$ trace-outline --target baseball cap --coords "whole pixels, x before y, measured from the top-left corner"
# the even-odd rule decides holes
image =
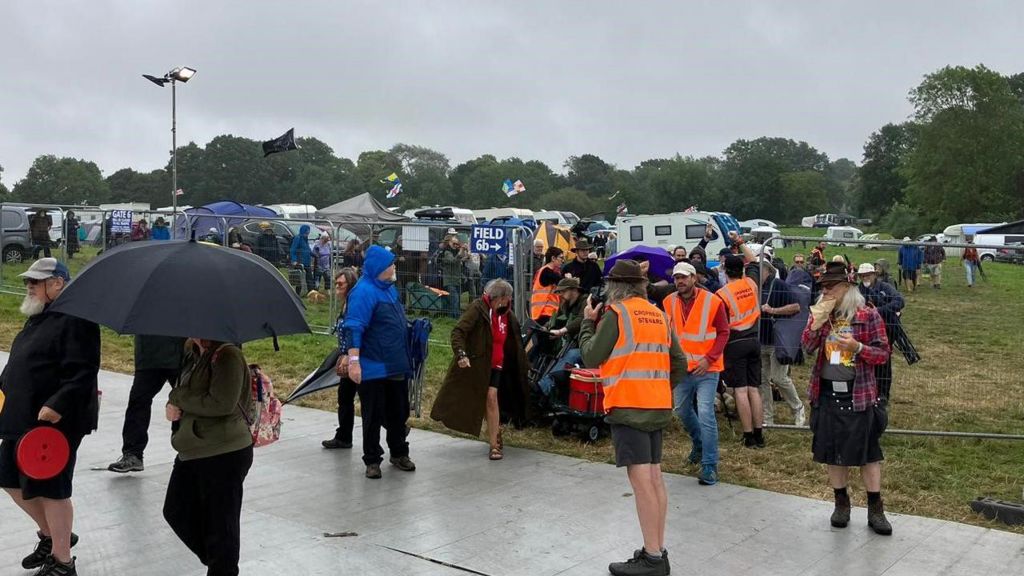
[[[450,228],[447,229],[446,234],[451,235],[456,235],[457,233],[455,229],[450,227]]]
[[[863,263],[858,266],[857,273],[858,275],[863,274],[867,274],[876,273],[876,270],[873,264],[869,263]]]
[[[19,277],[37,280],[44,280],[53,277],[58,277],[62,278],[66,281],[70,281],[71,277],[67,267],[61,262],[54,258],[48,257],[35,261],[26,272],[19,274]]]
[[[673,277],[677,275],[692,276],[696,274],[696,270],[692,264],[685,262],[680,262],[675,265],[672,271],[672,275]]]

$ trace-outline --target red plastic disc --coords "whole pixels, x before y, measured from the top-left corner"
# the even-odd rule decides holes
[[[16,458],[17,464],[22,474],[34,480],[48,480],[60,474],[68,464],[70,453],[70,446],[65,436],[58,429],[48,426],[39,426],[29,431],[19,440],[16,450]]]

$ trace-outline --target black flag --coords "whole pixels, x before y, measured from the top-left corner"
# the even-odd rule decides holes
[[[264,153],[264,157],[268,156],[273,153],[284,152],[298,149],[295,143],[294,136],[294,128],[288,130],[285,134],[273,140],[263,142],[262,146]]]

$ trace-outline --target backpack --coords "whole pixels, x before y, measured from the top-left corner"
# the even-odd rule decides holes
[[[265,374],[257,364],[250,364],[249,366],[252,389],[252,401],[246,419],[253,437],[254,445],[260,447],[274,443],[280,438],[281,426],[282,404],[274,393],[271,379]]]

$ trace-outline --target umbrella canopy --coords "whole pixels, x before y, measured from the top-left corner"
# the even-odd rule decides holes
[[[607,275],[616,261],[620,259],[646,260],[650,263],[649,274],[657,278],[672,281],[671,271],[675,263],[670,254],[662,248],[654,247],[650,247],[639,245],[614,255],[605,260],[604,267],[604,273]]]
[[[85,319],[108,327],[119,333],[198,338],[224,342],[239,343],[270,337],[282,335],[311,332],[304,318],[304,307],[278,270],[261,258],[242,251],[190,241],[146,241],[121,245],[89,263],[65,289],[52,306],[52,310]]]
[[[296,387],[283,404],[287,404],[307,395],[323,390],[335,387],[339,384],[340,378],[335,371],[337,363],[342,354],[341,349],[335,348],[332,353],[328,354],[318,369],[309,375]]]

